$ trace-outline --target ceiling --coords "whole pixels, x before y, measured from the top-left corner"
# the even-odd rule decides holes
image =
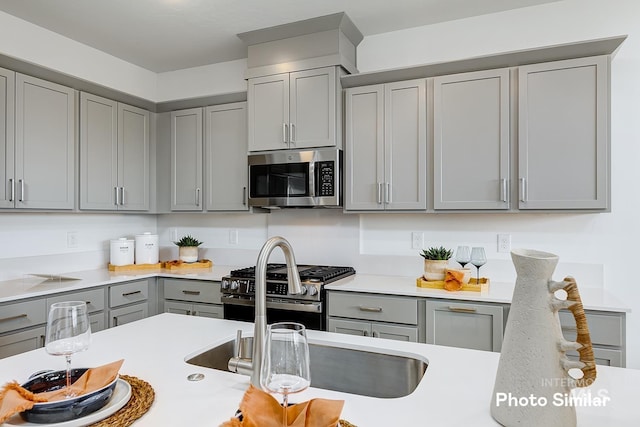
[[[293,0],[0,0],[0,10],[152,71],[162,72],[245,58],[246,47],[236,34],[344,11],[365,36],[402,29],[552,2],[560,0]]]

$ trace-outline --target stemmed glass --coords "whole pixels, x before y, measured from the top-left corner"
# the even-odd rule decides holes
[[[455,256],[455,260],[460,264],[462,268],[464,268],[466,264],[470,262],[470,250],[469,246],[458,246],[456,252]]]
[[[91,338],[91,332],[86,303],[81,301],[71,301],[69,302],[61,302],[52,304],[49,312],[46,333],[45,346],[47,353],[58,356],[63,355],[66,359],[66,389],[65,398],[75,397],[75,393],[70,390],[71,382],[71,356],[75,353],[86,350],[89,346]]]
[[[479,273],[480,267],[484,265],[487,261],[485,252],[483,247],[473,247],[471,253],[471,257],[470,261],[477,269],[477,284],[480,284],[480,280]]]
[[[309,351],[305,328],[302,324],[290,322],[273,323],[268,328],[266,337],[261,376],[261,384],[264,389],[272,393],[278,393],[283,395],[283,426],[287,426],[287,411],[289,394],[300,392],[309,387],[310,381]]]

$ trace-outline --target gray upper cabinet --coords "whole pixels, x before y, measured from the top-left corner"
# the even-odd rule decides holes
[[[80,123],[80,209],[145,211],[149,209],[149,112],[144,110],[87,93],[81,93]]]
[[[519,165],[519,209],[607,209],[609,205],[609,88],[609,56],[598,56],[523,66],[518,69],[519,83],[519,137],[518,141]]]
[[[175,111],[171,113],[171,211],[203,211],[203,195],[202,191],[203,185],[203,108],[195,108],[186,110]]]
[[[74,186],[75,160],[75,91],[70,88],[32,77],[16,73],[15,120],[15,167],[14,182],[15,208],[56,209],[73,209],[75,201]]]
[[[422,79],[370,86],[346,89],[345,170],[345,209],[354,211],[359,210],[426,210],[427,157],[426,152],[426,81]]]
[[[498,69],[437,77],[433,79],[434,159],[434,210],[493,209],[509,209],[509,158],[510,122],[509,105],[510,99],[509,69]]]
[[[0,68],[0,179],[2,183],[0,186],[0,208],[13,208],[15,203],[14,151],[15,146],[14,125],[14,120],[15,104],[14,100],[15,90],[15,72]]]
[[[206,181],[206,210],[211,211],[248,211],[247,196],[248,170],[247,165],[247,109],[246,102],[212,106],[205,108],[205,147]]]
[[[328,147],[336,146],[341,149],[340,129],[339,125],[341,116],[340,101],[341,86],[337,74],[337,67],[327,67],[317,69],[253,78],[248,80],[248,151],[261,151],[293,148]]]

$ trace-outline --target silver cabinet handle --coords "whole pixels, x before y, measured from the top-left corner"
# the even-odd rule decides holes
[[[504,178],[500,180],[501,182],[501,199],[503,202],[507,202],[507,182]]]
[[[125,204],[124,195],[124,187],[120,187],[120,205],[124,205]]]
[[[389,204],[390,202],[390,183],[388,182],[386,183],[385,184],[385,204]]]
[[[4,318],[0,318],[0,322],[9,321],[28,317],[28,315],[24,313],[22,314]]]
[[[25,198],[24,181],[23,179],[19,179],[20,186],[21,188],[21,192],[20,197],[18,201],[21,202],[23,202]]]
[[[372,336],[375,337],[379,337],[379,333],[376,331],[372,331]]]
[[[10,197],[9,201],[12,202],[15,200],[15,182],[13,178],[11,178],[9,179],[10,187]]]
[[[382,183],[380,182],[378,183],[377,184],[377,204],[382,204]]]
[[[283,143],[286,144],[288,143],[288,136],[287,138],[288,131],[287,124],[285,123],[283,123]]]
[[[374,312],[379,313],[383,311],[382,307],[372,307],[360,306],[358,307],[360,311],[369,312]]]
[[[526,182],[524,177],[520,178],[520,192],[521,190],[520,196],[520,200],[521,202],[525,202],[527,201],[526,186]]]
[[[453,306],[449,306],[448,309],[450,311],[456,312],[471,313],[475,313],[477,310],[475,308],[457,307]]]
[[[118,187],[114,187],[114,193],[115,205],[117,206],[119,203],[119,198]]]
[[[195,202],[196,206],[200,206],[200,193],[201,189],[200,188],[196,188],[195,193]]]
[[[242,199],[242,203],[245,207],[247,204],[247,187],[243,187],[243,194]]]
[[[201,292],[200,291],[182,290],[182,293],[186,295],[200,295]]]
[[[139,294],[143,293],[141,292],[143,291],[138,290],[136,291],[135,291],[124,293],[122,295],[123,297],[128,296]]]
[[[363,336],[368,337],[366,336],[370,336],[369,335],[368,331],[364,330],[363,332]]]
[[[290,123],[290,141],[291,143],[295,143],[295,125],[294,123]]]

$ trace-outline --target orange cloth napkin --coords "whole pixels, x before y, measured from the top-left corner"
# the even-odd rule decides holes
[[[64,399],[64,396],[67,392],[66,388],[53,391],[34,394],[23,388],[16,381],[5,384],[0,392],[0,424],[16,413],[31,409],[35,403],[42,402],[50,402]],[[95,368],[89,369],[75,382],[70,387],[74,393],[78,396],[92,392],[101,388],[112,382],[117,376],[124,359]]]
[[[459,271],[446,270],[445,274],[445,278],[444,289],[448,291],[459,291],[461,288],[462,290],[464,273]]]
[[[224,423],[219,427],[282,427],[283,409],[279,402],[269,394],[250,385],[240,404],[243,420],[241,421],[237,418],[233,418]],[[289,406],[287,410],[287,426],[294,427],[336,427],[345,401],[332,400],[316,398],[309,401]]]

